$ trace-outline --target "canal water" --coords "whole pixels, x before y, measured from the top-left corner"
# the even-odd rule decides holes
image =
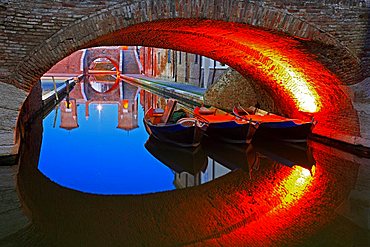
[[[26,142],[22,144],[17,183],[17,192],[24,214],[29,221],[29,225],[0,241],[0,246],[263,246],[369,246],[369,210],[366,191],[369,191],[370,161],[312,141],[305,145],[289,145],[268,140],[256,140],[250,145],[233,145],[205,138],[198,148],[180,148],[170,144],[163,143],[148,135],[143,125],[143,113],[152,106],[163,107],[167,99],[147,90],[124,82],[112,87],[111,82],[100,82],[95,79],[93,85],[86,81],[77,84],[67,97],[43,119],[35,119],[26,134]]]

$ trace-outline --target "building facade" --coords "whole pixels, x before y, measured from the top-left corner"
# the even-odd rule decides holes
[[[215,82],[226,70],[229,66],[226,65],[214,60],[201,55],[167,49],[148,47],[138,47],[138,52],[140,57],[140,61],[142,65],[142,73],[148,76],[182,83],[186,83],[204,88],[207,88]]]

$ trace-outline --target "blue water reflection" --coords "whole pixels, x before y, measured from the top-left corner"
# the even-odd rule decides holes
[[[44,131],[39,163],[39,170],[54,182],[65,187],[89,193],[102,194],[139,194],[170,190],[175,188],[173,183],[174,175],[170,169],[162,164],[144,148],[144,144],[148,138],[145,128],[141,128],[142,120],[137,122],[140,127],[129,131],[118,128],[118,104],[92,104],[88,106],[89,118],[85,117],[86,113],[85,104],[77,104],[78,128],[70,130],[60,128],[61,120],[60,112],[53,111],[45,119],[43,123]],[[141,107],[138,107],[137,118],[142,119],[144,113]],[[56,114],[56,124],[54,128],[54,119]]]

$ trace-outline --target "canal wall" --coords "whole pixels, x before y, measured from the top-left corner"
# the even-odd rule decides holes
[[[239,103],[246,107],[253,106],[258,103],[262,109],[282,115],[286,114],[283,108],[279,107],[278,101],[281,99],[276,95],[272,95],[252,78],[241,76],[237,71],[230,69],[213,85],[208,90],[203,97],[206,104],[213,105],[220,108],[232,111],[233,106]],[[318,123],[313,132],[320,136],[350,144],[370,147],[370,96],[369,92],[370,84],[370,77],[361,82],[350,86],[342,86],[343,90],[350,94],[352,106],[356,114],[351,114],[346,116],[342,116],[340,123],[334,121],[330,122]],[[356,129],[356,125],[360,126],[358,132],[352,130]]]
[[[66,75],[65,74],[78,76],[78,75],[82,74],[83,70],[83,69],[81,65],[82,57],[84,52],[83,50],[79,50],[64,58],[56,64],[48,71],[44,74],[47,76],[64,75]]]
[[[142,66],[142,73],[147,76],[175,82],[189,84],[203,88],[207,88],[211,85],[227,70],[228,66],[221,63],[200,55],[168,49],[149,47],[140,47],[140,59]]]
[[[0,130],[1,137],[0,148],[0,166],[4,165],[6,166],[15,164],[20,144],[28,127],[28,123],[33,120],[36,116],[54,105],[57,100],[54,90],[45,95],[42,95],[41,83],[39,82],[32,88],[31,92],[25,100],[21,109],[9,109],[4,116],[0,118],[0,125],[10,125],[11,122],[15,127],[13,128]],[[9,97],[12,95],[5,92],[0,99],[0,106],[2,101],[23,101],[26,95],[22,90],[21,93],[16,97]],[[56,89],[60,100],[64,97],[69,88],[66,84]],[[70,86],[72,86],[83,77],[76,77],[68,80]],[[9,88],[9,85],[5,86]]]
[[[16,177],[18,170],[18,166],[0,166],[0,196],[1,200],[0,207],[0,243],[5,238],[25,228],[30,224],[30,220],[24,215],[22,208],[22,204],[17,192],[16,183]]]

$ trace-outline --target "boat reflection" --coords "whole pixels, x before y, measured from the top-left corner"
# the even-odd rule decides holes
[[[284,142],[275,141],[259,139],[260,140],[253,141],[253,146],[258,154],[260,159],[266,159],[271,160],[283,165],[291,167],[295,166],[299,166],[304,168],[312,172],[313,167],[316,163],[314,158],[310,147],[304,144],[292,144]]]
[[[200,173],[205,171],[207,167],[207,157],[204,151],[202,146],[195,147],[183,148],[168,143],[162,142],[151,135],[145,144],[145,147],[153,156],[171,169],[176,173],[181,173],[186,172],[194,176]]]
[[[276,141],[258,142],[253,142],[253,144],[242,144],[244,145],[226,143],[220,142],[211,138],[204,138],[202,144],[208,156],[224,166],[231,170],[241,169],[249,173],[249,176],[252,177],[253,170],[258,170],[260,165],[269,166],[279,164],[291,167],[298,166],[306,169],[312,173],[313,167],[316,164],[310,148],[306,146],[300,146],[290,145],[286,143]]]
[[[207,137],[203,140],[202,144],[208,156],[219,163],[231,170],[241,169],[250,173],[250,169],[258,165],[258,157],[252,145],[248,144],[234,144],[221,142],[212,138]]]
[[[145,144],[145,148],[149,151],[149,153],[168,167],[175,173],[175,178],[174,183],[177,188],[182,188],[196,186],[213,180],[235,170],[241,170],[247,173],[250,180],[257,173],[261,165],[266,169],[276,166],[288,166],[294,171],[300,171],[304,176],[307,172],[310,177],[314,174],[314,169],[315,161],[310,149],[288,145],[278,142],[271,142],[264,147],[262,143],[248,144],[237,144],[225,143],[213,138],[206,137],[198,147],[188,148],[179,147],[165,142],[160,141],[151,135]]]

